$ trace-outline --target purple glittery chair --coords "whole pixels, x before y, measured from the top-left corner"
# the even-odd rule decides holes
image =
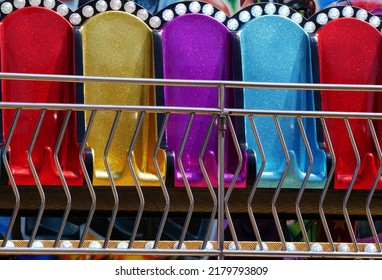
[[[156,63],[156,77],[168,79],[209,80],[232,80],[231,33],[222,23],[226,16],[211,5],[197,2],[186,2],[181,4],[172,5],[157,14],[162,17],[162,22],[155,33]],[[199,187],[208,186],[199,161],[199,157],[205,144],[206,149],[202,157],[211,184],[216,188],[217,184],[218,165],[217,161],[218,141],[217,120],[211,115],[201,115],[195,114],[191,123],[189,114],[170,114],[166,128],[166,140],[165,147],[168,153],[173,154],[174,164],[174,182],[168,183],[180,187],[187,183],[192,187]],[[164,86],[159,102],[166,106],[210,108],[218,108],[218,88],[211,87]],[[225,149],[225,183],[227,187],[235,178],[234,174],[238,169],[238,157],[231,134],[227,131],[227,139]],[[247,183],[248,156],[245,151],[241,151],[243,158],[243,163],[235,183],[235,187],[245,187]],[[234,100],[233,91],[227,90],[225,98],[226,107],[235,105],[229,101]],[[185,176],[181,172],[178,162],[180,157],[183,165]],[[184,140],[185,143],[183,152],[179,157]],[[212,127],[210,137],[207,137],[210,126]],[[186,141],[184,138],[187,133],[189,127],[189,133]],[[207,138],[209,143],[204,143]]]

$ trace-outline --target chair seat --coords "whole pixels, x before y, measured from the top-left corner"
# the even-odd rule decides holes
[[[328,23],[317,31],[319,57],[320,83],[353,84],[381,84],[380,71],[382,65],[381,50],[382,37],[379,31],[366,22],[353,18],[339,18]],[[348,189],[357,167],[356,153],[353,148],[347,128],[343,119],[331,119],[327,118],[326,122],[337,161],[334,184],[335,189]],[[377,151],[368,122],[364,119],[350,119],[349,124],[357,147],[357,151],[361,160],[357,177],[353,189],[370,189],[377,175],[377,171],[380,165]],[[371,92],[321,91],[322,111],[349,112],[378,112],[379,99],[378,94]],[[379,122],[374,123],[376,134],[380,135],[381,126]],[[377,189],[381,189],[382,185],[378,183]]]
[[[158,74],[157,78],[174,79],[203,80],[232,80],[232,42],[229,30],[221,23],[211,16],[195,13],[189,13],[176,17],[161,27],[157,34],[160,39],[160,52],[161,56],[158,62],[162,76]],[[195,115],[191,125],[182,155],[180,155],[182,143],[189,121],[190,116],[185,114],[171,114],[166,129],[166,149],[174,153],[174,185],[178,187],[186,186],[185,179],[191,187],[206,187],[208,183],[202,172],[199,159],[213,116],[201,115]],[[163,105],[173,107],[218,108],[218,88],[208,87],[193,87],[165,86],[163,92]],[[213,125],[202,159],[208,175],[208,179],[214,187],[217,187],[218,175],[217,159],[218,143],[217,121]],[[230,134],[227,131],[227,144],[225,148],[225,167],[224,177],[227,188],[231,183],[238,168],[238,156]],[[247,185],[247,179],[248,157],[245,150],[241,149],[243,163],[236,180],[235,187],[242,188]],[[233,94],[233,90],[226,90],[226,107],[233,106],[229,101]],[[185,173],[184,177],[178,164],[178,157],[180,157]],[[236,132],[237,127],[233,127]]]
[[[16,10],[4,18],[1,25],[1,72],[7,72],[41,74],[74,75],[73,38],[73,28],[66,19],[54,11],[41,7],[26,7],[20,10]],[[64,123],[66,111],[47,110],[42,121],[31,155],[39,180],[42,185],[62,185],[58,169],[54,161],[54,153],[60,132]],[[74,85],[69,83],[29,81],[3,80],[2,85],[2,101],[9,102],[50,103],[75,103],[76,99]],[[28,160],[28,153],[42,110],[26,110],[22,109],[13,136],[10,142],[8,154],[10,169],[17,185],[36,185]],[[79,160],[79,145],[77,141],[76,120],[76,113],[72,112],[58,152],[58,160],[67,184],[71,186],[82,186],[84,179]],[[3,135],[6,142],[15,114],[15,110],[2,110]]]
[[[134,15],[121,11],[108,11],[96,14],[81,24],[81,38],[76,38],[82,41],[83,75],[93,76],[153,78],[153,68],[152,31],[143,21]],[[138,133],[131,157],[134,172],[141,186],[161,186],[159,175],[165,179],[166,171],[166,156],[164,150],[159,150],[157,160],[162,174],[157,174],[153,160],[154,152],[157,141],[157,126],[156,114],[149,113],[144,116],[142,125]],[[155,94],[154,87],[141,85],[110,83],[84,83],[84,104],[155,106]],[[135,181],[127,160],[129,148],[134,136],[140,114],[136,112],[122,112],[113,137],[107,157],[108,162],[114,182],[118,186],[135,186]],[[104,160],[104,154],[112,128],[116,112],[105,111],[97,113],[88,138],[87,144],[93,155],[93,184],[97,186],[110,185],[110,180]],[[91,112],[85,112],[85,125],[89,122]]]
[[[310,40],[308,34],[297,24],[287,17],[276,15],[265,15],[252,19],[241,26],[236,35],[238,46],[236,56],[241,58],[241,67],[238,67],[238,75],[243,81],[260,82],[301,83],[311,83],[313,79],[311,60]],[[306,176],[309,176],[307,181],[306,188],[323,188],[327,179],[326,154],[319,147],[317,132],[316,119],[302,118],[301,121],[313,159],[312,173],[308,174],[310,163],[308,152],[296,117],[289,117],[279,116],[276,121],[279,127],[290,158],[290,162],[282,188],[300,188]],[[263,188],[276,188],[282,179],[287,162],[281,137],[278,132],[274,117],[266,116],[254,116],[254,120],[262,146],[265,158],[265,164],[262,174],[259,173],[263,162],[258,144],[257,144],[249,117],[244,119],[245,141],[249,149],[254,149],[256,157],[257,176],[260,177],[258,187]],[[315,97],[312,91],[300,91],[296,90],[244,88],[241,96],[244,109],[262,110],[299,111],[315,111]]]

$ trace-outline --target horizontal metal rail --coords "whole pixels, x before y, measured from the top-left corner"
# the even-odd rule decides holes
[[[225,108],[223,112],[224,115],[241,116],[259,116],[270,117],[274,116],[283,117],[291,117],[314,118],[324,117],[327,118],[339,118],[343,119],[344,117],[348,118],[361,119],[379,119],[382,117],[382,113],[357,112],[342,112],[334,111],[336,112],[320,111],[303,111],[281,110],[257,110],[239,109],[235,109]]]
[[[187,107],[169,106],[142,106],[120,105],[97,105],[62,103],[40,103],[18,102],[0,102],[0,109],[16,109],[20,108],[24,110],[58,110],[63,111],[67,110],[78,111],[90,111],[94,110],[101,111],[109,111],[136,112],[159,113],[184,114],[189,114],[193,113],[197,114],[210,115],[218,114],[222,115],[241,116],[256,116],[273,117],[271,116],[288,117],[317,118],[323,117],[326,118],[343,118],[345,117],[351,119],[382,119],[382,113],[356,112],[347,112],[309,111],[276,110],[255,110],[226,108],[222,110],[215,108]]]
[[[247,82],[239,81],[217,80],[194,80],[172,79],[142,78],[111,77],[93,76],[63,75],[36,74],[14,73],[4,73],[0,73],[0,79],[7,80],[20,80],[39,81],[70,82],[83,83],[87,82],[108,83],[137,84],[142,85],[165,86],[177,86],[220,87],[222,86],[228,88],[255,88],[272,89],[305,90],[322,90],[345,91],[365,91],[382,92],[382,85],[338,84],[303,83],[286,83],[264,82]]]
[[[188,114],[192,113],[203,114],[208,114],[208,115],[220,113],[222,111],[218,109],[209,108],[191,107],[177,107],[155,106],[141,106],[119,105],[91,105],[63,103],[38,103],[16,102],[0,102],[0,108],[5,109],[16,109],[21,108],[27,110],[58,110],[87,111],[97,110],[98,111],[108,111],[137,112],[160,113],[165,113],[169,112],[177,114]]]
[[[43,255],[84,254],[185,256],[242,257],[341,258],[369,258],[382,259],[381,250],[373,217],[372,200],[380,201],[380,193],[374,194],[382,169],[378,172],[372,189],[367,191],[367,200],[358,211],[362,216],[367,217],[374,241],[366,244],[375,245],[376,252],[364,252],[365,243],[357,243],[351,223],[348,200],[355,192],[352,188],[361,167],[359,150],[351,128],[350,119],[367,120],[374,145],[380,159],[379,134],[375,131],[372,120],[382,120],[382,112],[346,112],[271,110],[263,110],[228,108],[224,102],[224,95],[228,89],[256,88],[261,89],[348,91],[363,91],[382,92],[382,86],[374,85],[282,83],[163,79],[108,77],[7,73],[0,73],[1,80],[51,81],[55,82],[133,84],[159,86],[216,87],[219,100],[214,108],[167,106],[109,105],[57,103],[0,102],[0,110],[16,110],[5,145],[3,160],[9,178],[8,189],[13,189],[14,195],[6,195],[15,199],[12,220],[0,250],[0,255],[39,254]],[[96,113],[101,112],[109,112],[115,116],[113,123],[105,132],[107,140],[103,155],[108,177],[114,198],[108,208],[102,210],[112,212],[102,248],[96,249],[88,248],[85,233],[80,240],[75,240],[78,244],[78,248],[59,248],[67,218],[78,202],[75,190],[67,186],[58,158],[61,143],[66,132],[70,116],[75,112],[88,112],[92,114],[83,138],[78,156],[82,162],[81,168],[86,177],[87,195],[93,196],[85,229],[86,234],[94,218],[93,214],[102,199],[103,194],[96,196],[95,192],[100,186],[94,187],[84,162],[83,155]],[[44,130],[43,121],[47,111],[66,111],[65,121],[62,125],[57,142],[54,147],[55,163],[63,186],[53,186],[65,192],[65,207],[59,206],[56,210],[66,211],[60,225],[60,229],[53,245],[37,248],[33,247],[33,242],[39,239],[37,232],[47,209],[52,206],[44,196],[52,193],[41,186],[32,156],[40,134]],[[7,153],[12,154],[12,132],[17,128],[19,115],[26,110],[40,111],[40,116],[27,152],[29,166],[33,174],[39,194],[37,204],[41,201],[41,206],[34,206],[34,210],[39,212],[29,240],[22,240],[23,246],[6,247],[20,207],[24,207],[25,199],[25,186],[17,186],[12,175],[11,162],[7,160]],[[345,220],[348,232],[352,236],[351,251],[337,253],[325,215],[329,211],[324,204],[332,175],[336,166],[336,158],[325,123],[329,119],[342,119],[347,126],[348,134],[343,136],[350,139],[355,157],[357,162],[352,182],[339,203],[342,207],[337,214]],[[279,204],[282,196],[283,184],[291,164],[288,145],[284,139],[286,132],[281,129],[280,122],[281,118],[296,118],[300,133],[310,165],[298,193],[294,199],[295,209],[286,214],[297,217],[304,242],[297,244],[307,249],[288,250],[280,218],[283,211]],[[323,244],[331,249],[318,252],[311,250],[312,244],[304,224],[305,211],[304,198],[312,194],[312,190],[306,190],[315,159],[312,155],[311,148],[303,118],[321,120],[328,147],[326,153],[330,153],[332,166],[324,189],[314,190],[321,196],[320,203],[316,208],[316,215],[321,218],[328,241]],[[263,245],[256,215],[259,205],[256,198],[263,191],[257,191],[258,184],[267,160],[267,155],[262,150],[262,146],[268,145],[256,128],[256,121],[253,117],[272,118],[282,147],[281,161],[285,160],[285,166],[280,181],[275,183],[276,187],[268,197],[268,201],[272,208],[268,213],[276,224],[279,240],[271,241],[281,243],[267,251]],[[161,184],[154,196],[146,194],[146,187],[140,185],[133,162],[134,150],[139,143],[138,136],[142,133],[157,135],[151,131],[142,132],[143,123],[148,117],[162,114],[166,117],[162,127],[158,127],[160,138],[156,139],[154,151],[150,160],[154,162],[156,175],[161,180]],[[185,127],[180,130],[180,152],[174,157],[185,185],[182,198],[170,195],[181,193],[172,191],[162,177],[158,161],[158,154],[163,151],[162,138],[166,133],[167,121],[174,115],[188,115],[189,119]],[[115,142],[115,132],[122,121],[119,118],[122,112],[139,113],[139,122],[124,123],[133,126],[133,133],[129,145],[126,145],[126,156],[122,150],[120,158],[128,162],[131,174],[134,179],[135,190],[129,192],[129,197],[122,197],[121,186],[116,187],[109,159],[109,149]],[[243,191],[234,187],[246,159],[231,117],[249,118],[264,166],[258,171],[251,170],[255,175],[257,181]],[[195,191],[188,182],[188,171],[182,166],[187,160],[182,157],[191,137],[190,132],[199,115],[211,116],[207,135],[196,135],[203,139],[201,149],[195,153],[206,183],[205,194],[200,196],[201,190]],[[126,209],[126,203],[131,204],[128,213],[135,212],[129,248],[123,250],[109,247],[117,242],[110,237],[121,209]],[[200,239],[197,247],[188,246],[190,241],[186,237],[194,215],[197,211],[200,197],[210,200],[205,208],[209,215],[207,234]],[[154,202],[155,206],[162,218],[156,234],[154,247],[146,248],[138,237],[138,230],[142,225],[145,211],[151,207],[150,200]],[[248,199],[241,208],[249,210],[239,213],[246,213],[259,243],[242,239],[236,233],[233,213],[237,203],[238,193],[244,193]],[[162,240],[165,224],[169,220],[177,199],[182,200],[183,207],[177,214],[185,214],[177,246],[168,241]],[[218,157],[218,170],[208,171],[204,164],[204,159],[213,129],[218,137],[213,140],[218,147],[213,156]],[[230,182],[225,182],[224,167],[232,163],[224,159],[225,153],[233,152],[237,158],[237,165]],[[233,243],[231,246],[225,238],[223,219],[226,219]],[[211,177],[218,176],[218,189],[214,189]],[[234,145],[229,152],[224,149],[231,139]],[[204,249],[209,241],[215,242],[213,248]],[[139,205],[131,198],[131,194],[139,197]],[[182,245],[187,245],[187,249],[182,249]],[[20,198],[19,189],[24,197]],[[259,244],[260,250],[254,249]],[[166,201],[160,205],[159,200]],[[216,227],[212,230],[214,222]]]

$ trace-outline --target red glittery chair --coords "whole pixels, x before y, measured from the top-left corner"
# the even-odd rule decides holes
[[[53,11],[43,6],[31,6],[15,9],[10,2],[3,2],[1,6],[3,20],[0,28],[1,40],[1,72],[7,72],[41,74],[58,74],[67,75],[74,74],[73,39],[73,27],[64,17],[55,11],[60,3],[54,1]],[[17,185],[37,185],[31,168],[35,169],[39,180],[42,185],[62,185],[58,168],[54,160],[55,149],[64,123],[67,112],[56,110],[46,110],[45,115],[43,110],[32,110],[22,109],[12,138],[9,147],[8,155],[11,171]],[[53,103],[75,103],[75,89],[73,83],[34,81],[3,80],[2,85],[2,102]],[[73,111],[65,128],[64,136],[57,152],[58,161],[66,182],[70,186],[79,186],[83,184],[83,174],[79,160],[79,146],[76,139],[76,117]],[[15,109],[2,111],[2,134],[6,142],[15,116]],[[28,164],[28,155],[32,158],[33,166]],[[38,132],[34,146],[31,145],[36,132]],[[43,118],[40,129],[38,131],[39,118]]]
[[[344,7],[329,8],[314,16],[310,21],[317,24],[316,35],[318,48],[320,76],[320,83],[337,84],[382,84],[382,59],[381,55],[382,35],[376,27],[380,26],[380,20],[365,11],[348,6]],[[325,119],[333,146],[337,164],[335,170],[334,189],[348,189],[357,169],[357,160],[344,119],[337,118]],[[371,130],[366,119],[349,119],[350,126],[360,158],[359,172],[352,189],[369,189],[373,186],[380,164]],[[349,112],[378,112],[378,94],[371,92],[337,91],[321,91],[322,111]],[[379,135],[380,124],[374,122],[375,128]],[[382,178],[379,178],[378,188],[382,190]]]

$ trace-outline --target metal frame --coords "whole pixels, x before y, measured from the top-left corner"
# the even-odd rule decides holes
[[[61,248],[61,237],[69,212],[72,208],[70,190],[64,182],[62,171],[58,168],[67,200],[64,217],[56,241],[44,240],[45,248],[34,248],[33,244],[45,206],[44,188],[38,186],[41,202],[37,217],[37,222],[30,240],[15,241],[16,247],[6,247],[17,217],[20,205],[20,195],[19,190],[12,177],[12,173],[5,152],[2,159],[9,177],[15,200],[11,221],[0,248],[0,255],[39,254],[43,255],[54,254],[90,254],[149,255],[184,256],[209,256],[223,259],[227,256],[236,257],[314,257],[345,258],[382,258],[381,249],[370,207],[376,187],[376,182],[369,192],[365,206],[365,212],[375,243],[375,251],[364,251],[367,244],[357,243],[352,227],[347,205],[350,194],[353,193],[351,187],[346,191],[342,206],[342,213],[353,242],[348,244],[350,252],[337,252],[338,243],[333,242],[325,214],[324,203],[335,166],[335,157],[330,142],[330,138],[325,123],[325,118],[338,118],[343,119],[348,128],[349,136],[352,139],[349,119],[364,119],[368,121],[380,158],[382,152],[371,120],[382,120],[382,113],[286,111],[266,111],[226,108],[224,102],[224,93],[227,88],[254,88],[312,90],[365,91],[382,92],[382,86],[372,85],[308,84],[284,83],[269,83],[222,81],[177,80],[74,76],[56,75],[43,75],[8,73],[0,73],[0,80],[30,80],[84,83],[98,82],[111,83],[126,83],[157,86],[192,86],[215,87],[219,89],[219,104],[217,108],[142,106],[84,105],[80,104],[15,103],[0,102],[1,110],[16,109],[16,114],[5,147],[6,152],[20,112],[27,109],[41,110],[41,120],[46,110],[62,110],[67,112],[66,121],[71,113],[85,110],[93,112],[81,146],[80,160],[92,202],[87,219],[85,232],[80,240],[75,240],[73,248]],[[217,210],[217,241],[188,241],[184,239],[194,209],[193,188],[186,188],[190,203],[183,231],[178,243],[160,240],[163,228],[170,211],[171,202],[169,198],[166,186],[163,182],[162,190],[165,201],[165,208],[161,215],[162,219],[153,246],[146,247],[147,242],[134,239],[144,210],[144,197],[141,186],[136,183],[136,189],[141,201],[132,236],[127,249],[116,249],[119,241],[109,240],[119,205],[118,192],[114,185],[113,194],[115,199],[113,211],[106,238],[100,241],[102,248],[96,249],[89,248],[89,241],[84,238],[95,213],[96,196],[81,155],[84,149],[92,121],[97,111],[105,111],[116,112],[116,123],[120,112],[133,112],[140,113],[142,118],[147,114],[165,114],[165,121],[169,114],[190,114],[190,123],[194,114],[206,114],[215,116],[218,122],[219,134],[218,174],[219,178],[216,205],[211,207],[210,226],[215,215],[213,213]],[[325,137],[328,141],[329,149],[333,157],[333,166],[329,172],[328,181],[320,195],[320,203],[316,213],[321,219],[327,238],[327,242],[322,242],[323,251],[313,251],[313,244],[309,241],[300,208],[300,203],[303,198],[307,177],[300,189],[295,202],[295,208],[304,241],[295,243],[296,251],[289,251],[280,222],[276,205],[282,186],[282,181],[274,191],[272,199],[272,216],[275,222],[280,239],[268,243],[268,251],[264,247],[254,214],[256,208],[251,205],[256,193],[258,181],[253,186],[248,197],[248,215],[258,241],[238,241],[233,223],[229,206],[235,182],[234,180],[227,190],[224,185],[224,159],[225,131],[230,130],[233,134],[231,116],[250,117],[254,135],[261,146],[261,141],[256,131],[256,125],[253,120],[253,116],[273,117],[277,128],[277,119],[283,117],[295,117],[299,122],[302,135],[309,154],[309,147],[304,130],[301,124],[301,118],[315,118],[321,121]],[[224,220],[226,218],[233,237],[233,247],[224,237]],[[153,156],[154,162],[165,127],[166,121],[160,130],[157,148]],[[33,149],[33,143],[39,133],[38,125],[29,150],[29,157]],[[355,156],[359,156],[354,138],[353,145]],[[214,201],[213,191],[206,188]],[[107,149],[105,149],[105,162],[107,167]],[[60,145],[58,141],[55,151],[56,155]],[[61,138],[65,130],[65,124],[60,134]],[[282,142],[283,135],[280,129],[279,136]],[[109,145],[113,136],[111,131],[109,138]],[[286,173],[289,165],[288,161],[284,172]],[[139,122],[135,133],[139,133]],[[185,133],[183,145],[188,137]],[[181,249],[184,243],[188,249]],[[360,166],[355,169],[355,175]],[[200,158],[204,155],[201,150]],[[381,167],[378,174],[382,173]],[[239,166],[243,162],[239,160]],[[265,162],[265,157],[261,155]]]

